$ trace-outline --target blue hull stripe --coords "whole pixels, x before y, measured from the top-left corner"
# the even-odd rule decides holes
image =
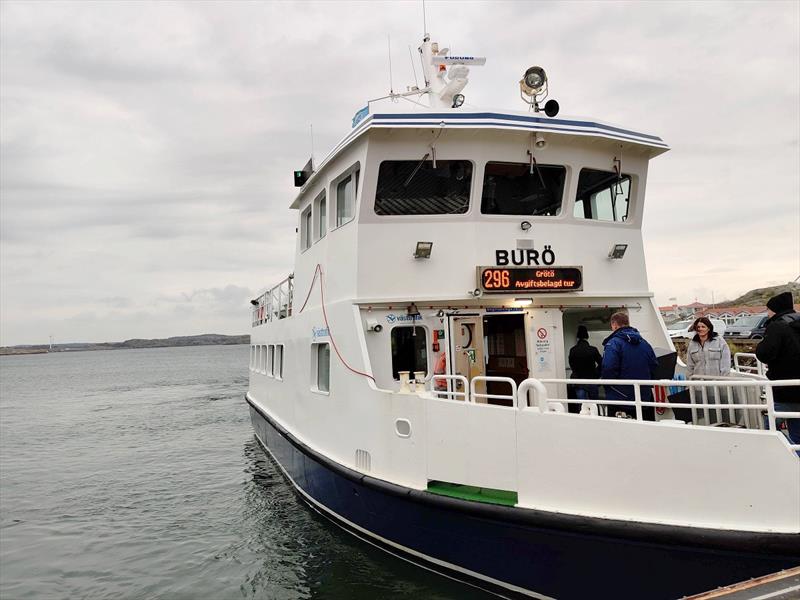
[[[800,564],[800,538],[785,534],[748,534],[703,529],[660,526],[560,515],[510,507],[483,504],[438,496],[385,482],[351,470],[311,450],[290,434],[248,398],[255,433],[299,492],[320,512],[357,536],[402,557],[458,579],[507,595],[521,595],[558,598],[614,597],[620,599],[672,599],[773,572]]]
[[[625,135],[617,134],[612,135],[601,131],[563,127],[557,128],[550,128],[538,126],[533,126],[520,123],[507,124],[502,127],[524,130],[530,130],[560,133],[578,133],[586,135],[601,135],[613,139],[620,139],[637,142],[641,142],[641,139]],[[436,126],[436,122],[420,121],[410,121],[396,122],[389,120],[378,120],[371,122],[373,126],[391,125],[392,126],[407,126],[411,127],[418,126]],[[497,127],[497,124],[487,123],[449,123],[448,127],[481,128],[490,128]],[[665,148],[669,147],[661,142],[648,142],[649,145]]]
[[[562,126],[579,127],[597,130],[602,130],[618,134],[622,134],[649,141],[667,147],[660,137],[590,121],[580,121],[519,115],[512,115],[500,113],[485,112],[483,113],[417,113],[401,114],[385,113],[372,115],[373,120],[381,119],[392,120],[412,119],[417,120],[423,119],[442,120],[491,119],[491,120],[524,122],[538,124],[546,126]]]

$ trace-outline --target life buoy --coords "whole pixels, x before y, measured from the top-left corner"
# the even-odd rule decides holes
[[[660,403],[667,403],[667,388],[660,386],[654,386],[653,391],[653,397],[655,402]],[[658,415],[662,415],[666,412],[666,407],[657,407],[655,410]]]

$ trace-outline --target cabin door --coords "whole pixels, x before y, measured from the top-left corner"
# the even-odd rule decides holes
[[[521,313],[510,313],[488,314],[483,317],[483,329],[485,337],[486,375],[512,378],[518,385],[529,377],[525,329],[525,315]],[[508,395],[511,391],[510,386],[504,382],[488,382],[488,394],[501,395]],[[511,406],[513,402],[502,399],[491,399],[490,403],[500,405]]]
[[[478,315],[472,316],[455,316],[451,317],[450,329],[451,333],[451,356],[453,356],[454,374],[464,376],[468,381],[477,376],[485,376],[485,368],[483,326],[482,317]],[[476,387],[477,393],[485,393],[485,385],[482,381]]]

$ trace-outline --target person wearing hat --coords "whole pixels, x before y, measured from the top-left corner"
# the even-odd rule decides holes
[[[800,379],[800,314],[794,311],[792,292],[787,291],[773,297],[767,302],[768,316],[764,337],[755,350],[757,358],[768,366],[766,376],[770,380]],[[800,412],[800,386],[773,387],[773,398],[776,412]],[[800,444],[800,419],[786,419],[789,439],[795,444]]]
[[[589,336],[587,328],[581,324],[577,330],[577,343],[570,350],[568,359],[571,370],[571,379],[597,379],[599,375],[599,370],[602,363],[602,356],[597,348],[590,345],[588,341]],[[598,398],[598,386],[589,384],[569,384],[568,389],[568,397],[582,400]],[[576,404],[568,404],[568,411],[572,413],[579,413],[582,405]]]

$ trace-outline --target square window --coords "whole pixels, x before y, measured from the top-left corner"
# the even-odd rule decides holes
[[[391,335],[392,372],[395,380],[399,379],[399,371],[409,371],[412,379],[415,371],[428,372],[426,330],[420,326],[400,326],[392,329]]]
[[[339,181],[336,187],[336,226],[338,227],[354,219],[355,211],[356,189],[358,181],[358,171],[355,171]]]
[[[301,249],[304,250],[308,249],[312,244],[312,235],[313,231],[312,224],[312,210],[310,206],[302,213],[301,220]]]
[[[274,359],[275,345],[268,345],[267,366],[267,375],[274,376]]]
[[[416,215],[463,214],[468,211],[472,178],[472,162],[463,160],[438,160],[436,168],[433,167],[433,160],[419,161],[383,161],[380,165],[379,169],[374,209],[376,215]]]
[[[326,236],[327,228],[327,210],[325,193],[323,192],[317,200],[316,203],[316,209],[318,221],[317,224],[317,239],[321,239]]]
[[[539,165],[535,167],[527,163],[488,162],[485,167],[481,207],[481,213],[488,214],[531,216],[554,216],[560,213],[567,168],[556,165]]]
[[[312,344],[312,379],[311,384],[314,391],[327,394],[330,390],[330,347],[328,343],[319,343],[317,344]]]
[[[579,176],[578,189],[573,213],[574,217],[581,219],[589,219],[613,222],[624,222],[628,220],[629,212],[631,184],[631,176],[624,174],[618,175],[613,172],[608,172],[591,169],[582,169]]]
[[[276,345],[275,348],[274,376],[279,379],[282,379],[283,373],[283,359],[284,347],[281,343],[281,345]]]

